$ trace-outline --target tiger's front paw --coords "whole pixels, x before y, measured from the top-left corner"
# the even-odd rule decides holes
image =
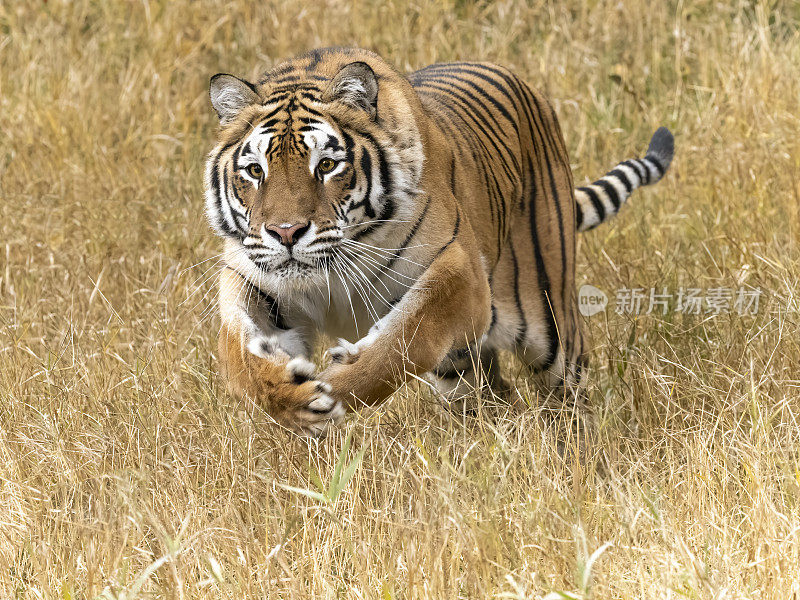
[[[340,402],[331,396],[331,388],[327,383],[314,379],[316,365],[302,358],[294,358],[286,364],[287,377],[291,380],[287,383],[294,389],[288,390],[291,394],[282,413],[280,420],[288,427],[298,433],[314,437],[323,437],[331,426],[341,421],[345,415],[345,410]]]

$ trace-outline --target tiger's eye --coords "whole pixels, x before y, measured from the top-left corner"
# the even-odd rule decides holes
[[[250,176],[256,179],[260,179],[263,174],[263,169],[259,164],[255,163],[251,163],[245,169]]]
[[[336,161],[330,158],[324,158],[319,161],[317,168],[320,173],[325,174],[330,172],[334,169],[336,165]]]

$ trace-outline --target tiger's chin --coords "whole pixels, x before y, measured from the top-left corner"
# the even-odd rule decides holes
[[[324,269],[322,265],[311,264],[293,259],[289,259],[282,263],[265,271],[265,275],[276,284],[280,287],[300,291],[319,287],[325,285],[326,278]]]

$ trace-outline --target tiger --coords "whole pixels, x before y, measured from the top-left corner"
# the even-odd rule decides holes
[[[444,402],[454,402],[481,384],[500,393],[509,387],[498,366],[498,352],[509,349],[539,376],[546,391],[586,390],[588,360],[575,287],[576,232],[590,230],[615,215],[636,188],[661,180],[674,155],[674,136],[663,126],[654,133],[644,158],[625,160],[590,185],[575,188],[565,143],[552,103],[507,68],[486,62],[440,62],[404,76],[372,50],[324,47],[279,63],[254,83],[223,72],[211,77],[208,95],[219,120],[217,143],[207,158],[205,170],[205,213],[214,232],[223,239],[218,289],[220,371],[231,394],[257,402],[278,423],[301,435],[322,436],[354,407],[378,405],[411,379],[428,382]],[[334,340],[320,369],[310,360],[319,339]]]

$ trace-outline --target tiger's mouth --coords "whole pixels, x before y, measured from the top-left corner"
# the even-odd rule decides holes
[[[304,271],[314,269],[315,266],[306,262],[297,259],[293,257],[289,257],[277,265],[270,261],[254,261],[262,270],[273,273],[293,271]]]

